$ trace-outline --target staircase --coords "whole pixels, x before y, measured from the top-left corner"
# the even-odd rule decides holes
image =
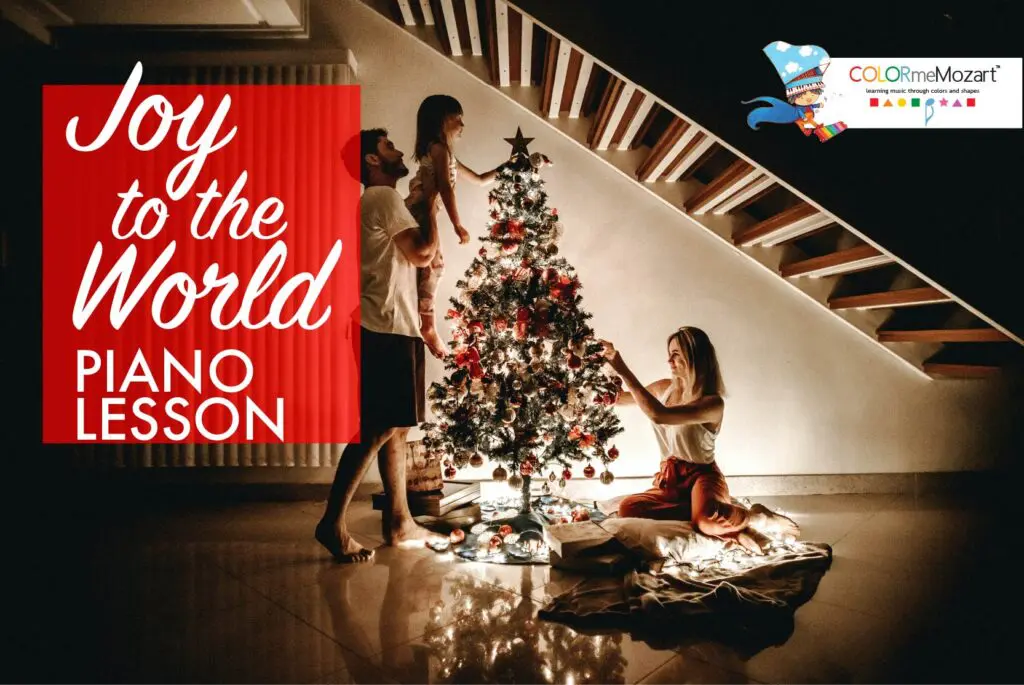
[[[625,78],[504,0],[363,0],[371,6],[479,78],[487,82],[638,183],[689,220],[723,238],[748,257],[773,272],[924,377],[977,379],[998,375],[1024,361],[1024,340],[896,257],[844,221],[759,166],[661,100]]]

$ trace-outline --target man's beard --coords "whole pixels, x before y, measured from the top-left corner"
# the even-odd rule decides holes
[[[396,179],[402,178],[409,174],[409,170],[402,160],[392,161],[382,160],[381,167],[381,171],[385,174]]]

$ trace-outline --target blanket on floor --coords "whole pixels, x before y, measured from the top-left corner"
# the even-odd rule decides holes
[[[656,647],[674,647],[690,641],[713,640],[727,644],[749,656],[767,647],[785,642],[793,632],[794,611],[813,596],[820,580],[831,565],[832,551],[828,544],[798,543],[778,548],[763,557],[753,557],[740,550],[718,552],[711,558],[687,552],[663,555],[679,564],[658,572],[630,571],[620,578],[597,577],[587,578],[570,590],[552,599],[540,612],[540,618],[567,624],[577,630],[588,631],[607,629],[621,630]],[[688,551],[706,553],[709,549],[704,544],[689,544]],[[670,545],[662,551],[672,551]]]

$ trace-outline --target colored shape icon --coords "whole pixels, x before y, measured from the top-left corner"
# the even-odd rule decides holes
[[[897,102],[898,106],[901,107],[905,107],[907,103],[906,99],[904,98],[899,98]]]
[[[934,114],[934,105],[935,101],[934,98],[928,98],[925,102],[924,109],[925,107],[925,125],[927,125],[930,119]]]

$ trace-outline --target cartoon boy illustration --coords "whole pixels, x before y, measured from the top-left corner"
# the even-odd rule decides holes
[[[822,107],[820,100],[824,91],[823,76],[830,60],[828,53],[821,47],[813,45],[795,46],[783,41],[776,41],[763,48],[786,87],[786,102],[773,97],[759,97],[742,103],[764,102],[768,105],[758,107],[749,113],[746,123],[756,131],[761,123],[795,123],[806,136],[815,134],[821,142],[825,142],[847,128],[842,122],[826,125],[819,124],[814,117],[815,110]]]

